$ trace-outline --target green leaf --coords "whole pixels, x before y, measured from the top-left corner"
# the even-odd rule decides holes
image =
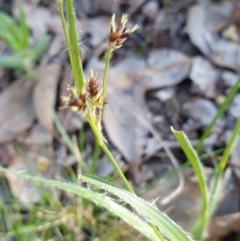
[[[19,21],[20,27],[22,35],[22,39],[21,43],[22,49],[28,48],[29,44],[29,29],[27,25],[26,18],[26,16],[24,12],[22,7],[20,8]]]
[[[187,137],[183,131],[179,131],[173,130],[175,129],[171,127],[171,129],[175,136],[181,147],[191,164],[194,170],[196,177],[197,177],[202,197],[202,204],[201,219],[199,225],[200,226],[195,226],[193,233],[194,237],[201,240],[206,226],[207,225],[208,217],[207,213],[208,209],[208,195],[207,186],[201,162],[199,159],[197,154]]]
[[[0,171],[5,172],[24,178],[35,181],[37,183],[42,184],[48,186],[56,187],[62,190],[69,192],[74,193],[94,203],[99,206],[103,207],[114,214],[119,217],[131,226],[133,227],[141,233],[146,237],[153,241],[159,241],[159,240],[152,228],[148,223],[144,221],[138,216],[126,208],[115,202],[111,198],[95,192],[90,189],[84,188],[80,186],[75,184],[57,181],[45,179],[41,177],[28,175],[29,174],[24,174],[17,172],[11,171],[0,166]]]
[[[27,48],[28,46],[28,37],[29,39],[28,31],[23,12],[21,13],[20,14],[20,23],[22,26],[17,25],[13,19],[10,16],[3,12],[0,12],[0,38],[2,38],[15,52],[21,51]]]
[[[51,37],[48,35],[43,36],[41,39],[39,39],[36,45],[32,51],[33,51],[34,55],[34,60],[35,62],[39,60],[49,45],[50,43]]]
[[[149,203],[133,194],[111,183],[111,184],[104,180],[90,175],[86,174],[82,176],[82,180],[92,185],[105,190],[115,195],[126,203],[128,203],[137,213],[143,217],[150,223],[158,227],[163,234],[172,241],[187,241],[194,240],[185,232],[172,220],[168,216],[161,212],[159,210]]]
[[[26,71],[33,68],[33,52],[29,49],[24,50],[19,52],[17,52],[9,56],[6,56],[0,57],[0,66],[6,68],[18,69],[19,70]]]

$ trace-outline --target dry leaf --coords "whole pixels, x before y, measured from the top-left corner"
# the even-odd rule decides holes
[[[222,77],[223,80],[226,86],[230,87],[236,84],[237,81],[239,77],[238,76],[238,75],[231,71],[226,70],[226,71],[223,72],[221,77]]]
[[[142,146],[141,144],[136,142],[138,138],[138,140],[145,137],[141,131],[143,128],[138,121],[138,115],[144,116],[144,110],[140,108],[142,101],[139,100],[143,97],[141,93],[137,93],[133,96],[129,93],[115,89],[114,93],[108,95],[107,99],[108,103],[105,108],[103,117],[104,125],[110,139],[114,144],[121,152],[125,158],[129,162],[133,162],[140,158],[141,153],[135,153],[136,149],[141,152]],[[137,147],[134,146],[137,145]]]
[[[206,41],[206,37],[205,37],[207,33],[206,32],[205,26],[206,10],[203,6],[199,5],[194,5],[189,9],[187,22],[186,29],[192,43],[201,50],[201,52],[205,54],[206,55],[208,55],[210,51],[210,49]]]
[[[52,109],[55,105],[56,98],[56,94],[58,82],[61,72],[61,66],[59,62],[59,57],[53,61],[49,63],[49,59],[43,59],[40,66],[38,70],[38,81],[35,87],[34,92],[34,105],[37,117],[42,126],[46,128],[49,132],[53,131],[53,120]],[[49,52],[51,53],[55,53],[56,44],[59,48],[59,52],[61,49],[61,44],[58,42],[63,43],[63,38],[59,34],[53,41],[50,47]],[[66,55],[66,53],[62,52],[61,55]]]
[[[239,72],[240,70],[240,48],[238,44],[226,40],[221,38],[215,33],[215,29],[217,29],[227,21],[232,15],[234,9],[232,2],[222,1],[219,3],[211,3],[203,5],[194,5],[189,9],[186,29],[189,36],[193,44],[199,48],[202,52],[202,53],[208,57],[217,65],[235,70]]]
[[[230,107],[229,111],[232,115],[233,116],[236,118],[239,118],[240,116],[240,94],[236,94],[234,97],[234,98]]]
[[[22,204],[28,204],[35,203],[39,202],[41,197],[39,188],[38,188],[36,183],[30,180],[23,178],[17,176],[9,173],[5,173],[5,175],[10,186],[10,189],[14,197],[18,199]],[[18,159],[18,160],[9,167],[9,170],[20,172],[27,172],[27,166]]]
[[[228,234],[235,231],[236,232],[240,231],[239,230],[240,224],[240,212],[236,212],[238,213],[234,213],[226,215],[216,217],[212,218],[208,229],[207,240],[219,239],[219,238],[223,237]]]
[[[81,40],[84,47],[84,42],[86,41],[92,45],[93,47],[97,47],[98,46],[105,41],[108,35],[110,27],[110,18],[102,17],[98,17],[96,18],[81,20],[79,23],[80,27],[80,33],[78,33],[82,36],[84,36],[88,33],[90,37],[90,38]]]
[[[17,136],[26,130],[31,127],[35,117],[35,115],[32,104],[32,91],[33,83],[28,81],[26,78],[22,78],[12,83],[7,89],[6,87],[5,91],[0,95],[0,110],[1,108],[0,117],[0,143],[3,143],[14,140]]]
[[[213,40],[209,41],[209,45],[211,46],[211,52],[209,55],[210,58],[215,64],[220,66],[229,68],[238,72],[240,71],[240,47],[238,44],[222,39],[215,40]]]
[[[17,139],[21,144],[30,145],[38,145],[49,144],[52,142],[52,138],[53,138],[50,132],[43,127],[43,126],[38,123],[34,125],[30,132],[21,136]]]
[[[58,33],[62,33],[62,29],[61,22],[59,15],[53,14],[52,14],[48,8],[40,7],[38,7],[26,13],[26,18],[28,27],[31,29],[31,36],[34,42],[35,42],[44,36],[51,30],[51,32]]]
[[[191,59],[182,53],[174,50],[155,50],[150,53],[147,61],[149,68],[136,70],[136,72],[140,72],[140,75],[144,75],[144,85],[147,90],[150,89],[160,88],[167,87],[175,85],[179,83],[188,77],[190,69],[191,63]]]
[[[217,107],[210,101],[206,99],[198,99],[194,101],[191,100],[187,103],[183,107],[187,115],[190,119],[194,121],[193,124],[192,128],[200,127],[204,127],[209,125],[212,120],[217,112]]]
[[[220,71],[213,67],[213,65],[205,59],[201,57],[195,57],[192,61],[192,66],[190,74],[190,77],[195,85],[198,91],[204,96],[208,98],[212,98],[217,96],[216,87],[216,83],[218,79],[220,76]]]
[[[201,50],[204,55],[208,55],[212,50],[208,44],[207,40],[212,33],[216,27],[224,23],[227,19],[227,18],[231,16],[233,9],[233,4],[229,2],[223,1],[217,4],[210,2],[206,4],[198,4],[194,5],[189,9],[186,27],[186,30],[193,44]]]
[[[85,16],[89,15],[94,16],[98,15],[102,13],[107,14],[111,14],[118,11],[118,8],[121,1],[119,0],[96,0],[92,1],[76,1],[75,4],[75,8],[77,13],[82,13],[80,14]]]
[[[179,181],[178,175],[174,175],[170,177],[167,177],[161,180],[153,187],[144,194],[144,199],[149,200],[155,200],[155,204],[157,205],[160,210],[166,210],[168,216],[169,216],[183,228],[184,230],[189,231],[192,227],[192,226],[198,218],[200,214],[201,210],[201,203],[202,201],[198,183],[196,178],[192,169],[191,168],[182,170],[182,174],[185,180],[185,184],[182,191],[176,198],[165,205],[161,205],[161,201],[174,191],[178,187]],[[212,174],[212,169],[206,167],[204,170],[207,176],[210,177]]]

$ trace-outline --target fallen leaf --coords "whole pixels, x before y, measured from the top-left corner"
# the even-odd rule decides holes
[[[232,2],[228,1],[222,1],[219,3],[210,3],[203,5],[194,5],[189,9],[186,30],[193,44],[199,48],[204,55],[210,58],[212,62],[217,65],[222,67],[226,67],[239,72],[240,70],[240,64],[239,60],[240,52],[240,48],[238,44],[232,42],[227,40],[220,37],[215,33],[215,29],[217,28],[225,22],[232,16],[234,8]]]
[[[48,131],[53,132],[53,120],[52,109],[55,105],[57,88],[58,82],[61,72],[61,65],[56,60],[61,58],[59,57],[53,61],[49,63],[49,59],[43,59],[38,70],[37,83],[34,90],[34,105],[37,117],[42,126],[46,128]],[[56,50],[56,44],[59,48],[59,52],[61,49],[61,45],[59,42],[63,43],[63,39],[61,35],[57,35],[51,44],[49,51],[51,53],[53,48],[55,54]],[[66,53],[63,52],[60,54],[66,56]]]
[[[51,30],[51,32],[58,33],[56,34],[62,33],[62,27],[60,17],[59,15],[51,13],[49,9],[47,8],[42,7],[38,7],[36,8],[29,10],[31,11],[26,12],[26,19],[28,27],[31,29],[31,36],[33,40],[34,43],[38,40],[44,36]]]
[[[182,170],[181,175],[183,175],[185,182],[183,189],[176,198],[169,202],[163,205],[161,201],[173,192],[175,191],[179,184],[179,180],[178,175],[174,174],[174,175],[163,178],[159,181],[149,190],[144,193],[143,198],[147,200],[154,200],[154,202],[160,210],[166,210],[167,215],[170,217],[179,225],[186,231],[189,231],[197,220],[200,214],[201,210],[201,203],[202,201],[198,183],[195,175],[192,169],[189,168]],[[212,169],[206,167],[204,170],[208,178],[212,176]]]
[[[35,115],[32,103],[32,95],[33,83],[28,81],[26,78],[22,78],[17,80],[4,90],[4,91],[0,96],[0,110],[1,108],[0,117],[0,143],[8,142],[13,140],[20,134],[26,130],[31,127],[35,117]]]
[[[75,5],[75,9],[77,13],[81,12],[81,15],[88,16],[86,15],[97,16],[103,14],[109,14],[107,15],[114,13],[118,11],[119,5],[121,1],[119,0],[96,0],[92,2],[90,1],[76,1]]]
[[[240,223],[240,212],[236,212],[238,213],[234,213],[226,215],[216,217],[212,218],[212,219],[209,226],[207,236],[207,240],[219,239],[219,238],[223,237],[232,232],[237,232],[239,231]]]
[[[80,32],[80,36],[86,36],[87,33],[89,36],[89,38],[87,40],[93,47],[97,47],[98,46],[105,41],[106,41],[108,34],[110,30],[110,18],[104,17],[96,17],[98,18],[94,18],[82,20],[79,23],[80,27],[81,25]],[[82,41],[83,46],[86,39],[82,39],[83,43]]]
[[[232,71],[226,70],[222,73],[222,76],[221,76],[226,86],[231,87],[236,84],[237,81],[239,77],[237,77],[239,76]]]
[[[205,26],[206,10],[203,6],[199,5],[195,5],[191,7],[190,8],[188,12],[188,17],[187,21],[186,30],[189,36],[192,43],[201,50],[201,52],[205,54],[206,55],[208,55],[210,51],[210,49],[206,41],[206,31]]]
[[[207,38],[209,38],[209,35],[212,35],[212,31],[218,26],[226,21],[227,18],[231,16],[233,9],[233,4],[229,2],[223,1],[217,4],[210,2],[203,4],[198,4],[191,6],[188,12],[186,28],[186,32],[187,32],[192,42],[195,46],[199,48],[204,55],[208,55],[211,51],[211,49],[207,42]]]
[[[210,101],[206,99],[201,99],[203,98],[192,101],[192,100],[186,103],[183,108],[186,113],[187,117],[194,121],[194,126],[192,126],[192,128],[208,126],[213,119],[215,115],[217,112],[217,107]]]
[[[50,144],[52,141],[53,137],[50,132],[43,127],[43,126],[38,123],[34,125],[30,132],[19,137],[18,138],[17,140],[22,144],[29,145],[37,145]]]
[[[229,111],[232,115],[233,116],[237,118],[239,118],[240,116],[240,94],[236,94],[233,99],[232,103],[231,103]]]
[[[18,199],[21,203],[26,205],[39,202],[41,197],[39,188],[38,187],[36,183],[30,180],[25,179],[9,173],[5,173],[5,175],[9,184],[10,188],[11,191],[14,197]],[[8,169],[12,171],[23,172],[27,172],[27,166],[18,159],[19,160],[15,160],[15,164],[14,162]]]
[[[0,165],[3,166],[9,166],[11,163],[12,158],[16,155],[16,153],[14,149],[14,146],[12,144],[8,144],[6,145],[1,145],[0,148]]]
[[[144,76],[144,85],[147,90],[151,89],[167,87],[175,85],[179,83],[188,77],[190,69],[191,63],[191,59],[182,53],[178,51],[172,50],[157,50],[150,52],[149,57],[147,63],[149,67],[142,70],[138,70],[139,74]]]
[[[211,52],[209,55],[210,58],[216,65],[229,68],[238,72],[240,71],[240,60],[239,62],[240,56],[240,46],[237,44],[223,39],[213,40],[213,39],[209,41],[209,45],[211,46]]]
[[[191,78],[198,91],[204,96],[208,98],[212,98],[217,97],[216,84],[217,81],[220,76],[220,71],[215,68],[212,64],[202,57],[194,57],[192,61],[192,65],[190,74],[190,78]]]
[[[125,159],[130,163],[139,161],[143,147],[141,143],[137,142],[144,137],[144,133],[141,133],[143,128],[138,121],[138,115],[145,115],[143,108],[141,110],[140,106],[142,102],[141,98],[143,97],[142,93],[136,93],[136,95],[132,96],[131,93],[127,93],[123,91],[119,91],[115,90],[113,94],[109,94],[107,99],[108,103],[105,108],[103,117],[104,125],[109,137],[114,144],[121,152]],[[140,153],[134,152],[139,151]]]

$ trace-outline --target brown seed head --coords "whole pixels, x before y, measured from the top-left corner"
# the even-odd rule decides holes
[[[88,81],[86,85],[86,90],[92,98],[98,95],[98,84],[97,77],[98,76],[94,75],[93,71],[91,71],[90,79]]]
[[[74,111],[79,111],[83,113],[87,110],[86,94],[82,94],[78,97],[75,97],[71,95],[71,92],[70,95],[68,97],[64,96],[63,95],[62,99],[65,103],[64,106],[61,107],[61,109],[70,109]]]
[[[123,14],[120,22],[117,28],[116,29],[115,22],[115,15],[114,13],[112,17],[111,24],[110,33],[108,37],[108,43],[113,45],[115,50],[121,47],[124,41],[128,38],[130,34],[134,32],[140,26],[136,25],[130,29],[124,30],[127,22],[128,20],[128,16],[125,14]]]

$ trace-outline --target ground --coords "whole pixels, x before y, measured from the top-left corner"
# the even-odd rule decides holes
[[[128,28],[138,24],[139,28],[114,52],[107,77],[107,95],[103,116],[103,132],[108,146],[137,193],[147,200],[154,200],[159,209],[165,212],[188,232],[199,216],[201,205],[201,197],[195,175],[171,130],[170,125],[177,130],[183,130],[196,148],[204,167],[204,171],[210,186],[215,167],[229,142],[233,130],[240,115],[240,98],[238,78],[240,69],[239,53],[240,49],[240,5],[238,1],[151,0],[145,1],[104,0],[86,1],[75,1],[79,41],[85,74],[88,79],[92,68],[97,74],[97,78],[101,80],[104,68],[104,59],[112,14],[115,13],[118,22],[124,12],[129,15]],[[0,72],[0,164],[10,170],[27,172],[43,176],[48,179],[73,181],[79,169],[77,157],[73,154],[74,145],[79,145],[82,157],[91,174],[121,183],[108,160],[99,148],[90,128],[83,116],[71,110],[62,108],[61,96],[68,95],[67,87],[74,83],[69,62],[60,19],[56,2],[43,0],[21,1],[0,1],[0,10],[8,14],[15,21],[21,23],[21,5],[29,29],[28,50],[20,53],[14,46],[24,44],[24,28],[12,35],[14,40],[6,41],[6,34],[11,31],[0,20],[0,37],[1,41]],[[79,204],[79,199],[69,193],[50,188],[41,188],[34,183],[6,173],[0,173],[0,209],[3,222],[0,226],[0,240],[146,240],[121,221],[117,220],[107,212],[84,200]],[[240,138],[238,137],[230,155],[227,167],[222,178],[222,188],[219,203],[206,234],[208,240],[240,241]],[[198,145],[202,135],[222,108],[223,110],[200,149]],[[79,228],[79,218],[76,214],[76,209],[79,205],[83,208],[81,224],[83,229]],[[229,98],[229,102],[224,109],[223,102]],[[70,143],[66,140],[68,134]]]

